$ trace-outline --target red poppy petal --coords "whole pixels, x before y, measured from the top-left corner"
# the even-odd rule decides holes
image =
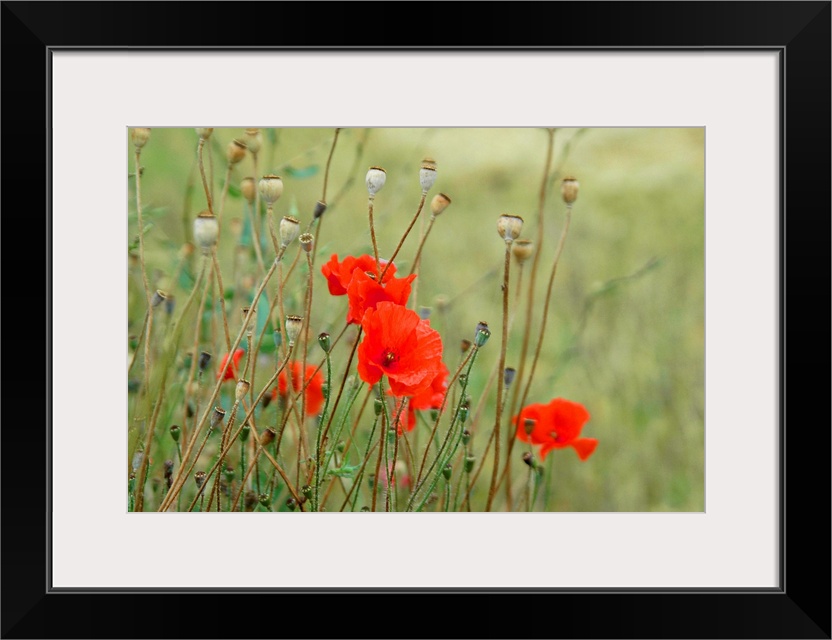
[[[583,425],[590,419],[590,415],[584,406],[578,403],[560,398],[556,398],[548,405],[552,413],[552,430],[558,434],[558,441],[570,441],[579,436]]]
[[[572,441],[571,444],[575,449],[580,459],[584,461],[593,453],[597,446],[599,440],[592,438],[579,438]]]

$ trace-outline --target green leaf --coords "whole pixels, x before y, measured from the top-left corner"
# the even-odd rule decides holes
[[[329,470],[328,474],[334,476],[338,477],[353,478],[360,467],[360,463],[353,466],[345,465],[339,468]]]
[[[285,167],[284,172],[289,177],[300,179],[308,178],[316,175],[319,171],[319,165],[310,165],[302,168],[297,168],[290,166]]]
[[[228,184],[228,195],[234,198],[239,198],[242,196],[241,189],[233,184]]]

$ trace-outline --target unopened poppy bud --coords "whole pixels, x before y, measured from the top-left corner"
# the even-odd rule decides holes
[[[475,338],[474,342],[477,348],[481,348],[487,342],[490,337],[491,333],[486,322],[479,322],[476,328]]]
[[[131,135],[131,139],[136,149],[141,149],[148,141],[150,136],[151,130],[150,128],[137,128],[132,128]]]
[[[154,308],[158,306],[167,299],[168,295],[167,293],[159,289],[157,289],[154,293],[151,298],[151,304]]]
[[[213,411],[212,416],[210,422],[210,428],[213,429],[222,423],[226,413],[221,407],[215,407]]]
[[[561,185],[561,192],[563,200],[566,204],[571,206],[576,200],[578,195],[579,183],[574,177],[568,176],[563,179]]]
[[[471,437],[471,433],[469,430],[465,429],[462,433],[462,441],[463,445],[467,445],[470,441]]]
[[[194,475],[194,479],[196,484],[198,488],[201,488],[205,482],[207,473],[203,471],[197,471]]]
[[[207,255],[211,253],[218,241],[219,225],[215,216],[209,210],[203,210],[197,217],[194,222],[193,232],[195,241],[203,254]]]
[[[290,347],[294,345],[295,340],[300,332],[303,321],[302,317],[295,315],[287,315],[285,322],[286,336]]]
[[[444,467],[442,471],[443,476],[446,480],[450,480],[452,475],[452,465],[448,462]]]
[[[245,158],[246,149],[247,149],[245,142],[238,139],[234,139],[228,144],[226,152],[227,160],[229,164],[237,164]]]
[[[525,452],[522,457],[523,462],[527,465],[533,469],[535,468],[535,463],[533,454],[530,452]]]
[[[305,233],[300,235],[298,239],[301,246],[304,252],[308,253],[312,251],[314,238],[313,234],[309,233]]]
[[[516,372],[515,368],[507,367],[504,371],[504,385],[506,388],[510,386],[515,378]]]
[[[370,198],[374,198],[377,193],[381,190],[385,183],[386,179],[386,173],[384,169],[373,165],[368,171],[366,175],[366,184]]]
[[[532,256],[534,248],[534,244],[531,240],[523,239],[519,239],[512,244],[512,253],[519,264],[523,264],[525,262]]]
[[[259,128],[250,128],[245,130],[245,143],[247,147],[253,154],[257,154],[262,147],[262,134]]]
[[[241,442],[244,443],[248,440],[250,433],[251,429],[250,425],[247,423],[242,426],[239,436]]]
[[[509,244],[518,238],[522,229],[523,221],[522,217],[508,214],[503,214],[498,219],[497,227],[499,235]]]
[[[223,470],[223,474],[225,477],[226,481],[230,483],[233,480],[235,471],[233,467],[229,466],[228,466]]]
[[[270,502],[270,498],[269,494],[261,493],[258,497],[258,501],[262,506],[267,507],[269,506]]]
[[[170,434],[172,438],[175,442],[179,441],[181,434],[181,428],[177,425],[172,425],[170,428]]]
[[[250,388],[250,383],[246,380],[240,379],[237,383],[235,390],[235,401],[240,402],[245,396],[248,392]]]
[[[249,204],[253,204],[256,198],[257,190],[257,186],[253,177],[246,177],[241,182],[240,188],[242,194]]]
[[[374,410],[375,416],[380,416],[382,412],[383,408],[383,400],[380,398],[375,398],[374,401]]]
[[[279,232],[281,247],[284,248],[286,247],[297,238],[300,232],[300,226],[299,222],[296,218],[289,216],[284,216],[279,225]]]
[[[436,165],[429,159],[425,159],[420,170],[420,185],[424,195],[428,192],[435,182],[437,177]]]
[[[474,466],[476,459],[473,455],[468,455],[465,459],[464,464],[464,468],[466,473],[470,473]]]
[[[440,215],[451,203],[451,199],[444,193],[438,193],[432,198],[430,206],[431,210],[431,214],[435,217]]]
[[[461,353],[464,354],[470,349],[472,345],[471,341],[466,339],[462,339],[460,345]]]
[[[526,435],[530,435],[534,429],[535,424],[535,420],[529,418],[525,418],[523,424]]]
[[[317,201],[313,213],[313,217],[316,219],[323,215],[327,208],[327,204],[323,201]]]
[[[201,374],[204,371],[208,365],[212,357],[210,353],[203,351],[200,355],[198,359],[198,367]]]
[[[286,504],[287,508],[291,511],[295,511],[297,507],[297,501],[293,498],[289,498],[286,502]]]
[[[276,432],[274,428],[268,428],[260,435],[260,443],[262,447],[266,447],[273,442],[276,436]]]
[[[269,205],[271,205],[279,199],[283,192],[283,183],[280,176],[270,174],[262,177],[258,184],[258,188],[261,198]]]
[[[329,353],[331,349],[331,339],[330,334],[326,332],[321,332],[318,337],[318,342],[321,348],[327,353]]]
[[[302,495],[308,499],[311,499],[313,491],[312,486],[307,484],[302,487],[301,490]]]

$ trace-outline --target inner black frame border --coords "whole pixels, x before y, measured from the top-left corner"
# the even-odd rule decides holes
[[[8,206],[3,222],[7,244],[43,236],[45,254],[17,249],[5,252],[6,273],[40,276],[4,278],[5,298],[19,311],[5,316],[6,356],[2,364],[6,423],[0,434],[3,527],[0,542],[1,637],[249,637],[274,635],[272,607],[279,607],[286,619],[306,623],[309,637],[439,636],[439,629],[455,637],[683,637],[830,638],[830,414],[829,410],[830,234],[830,2],[751,2],[352,3],[216,2],[3,2],[0,10],[3,104],[2,203]],[[51,306],[51,111],[49,103],[52,52],[60,50],[250,50],[455,50],[778,51],[780,60],[780,491],[780,588],[771,589],[205,589],[52,589],[49,559],[52,413],[72,409],[51,406],[51,325],[61,317]],[[393,606],[406,621],[401,629],[377,627],[372,617]],[[198,612],[162,625],[154,612],[170,608]],[[419,600],[357,599],[392,594],[418,596]],[[425,614],[438,601],[451,617]],[[489,609],[469,607],[471,598],[488,599]],[[45,302],[45,313],[38,318],[31,308]],[[786,447],[786,421],[790,424],[791,448]],[[787,327],[786,305],[791,308],[792,327]],[[318,605],[326,607],[327,615],[315,615]],[[247,617],[232,614],[250,606]],[[786,378],[792,379],[786,404]],[[325,602],[307,595],[329,595]],[[22,348],[21,359],[8,354]],[[47,452],[42,461],[30,453]],[[36,216],[41,201],[46,215]],[[802,506],[808,495],[814,508]],[[230,615],[209,615],[221,609]],[[39,335],[46,336],[41,353]]]

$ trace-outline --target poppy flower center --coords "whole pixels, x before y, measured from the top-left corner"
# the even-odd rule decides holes
[[[559,439],[558,438],[558,436],[557,432],[553,431],[551,431],[550,434],[551,438],[555,440]]]
[[[383,358],[384,364],[385,366],[389,366],[398,360],[397,355],[391,351],[386,351]]]

